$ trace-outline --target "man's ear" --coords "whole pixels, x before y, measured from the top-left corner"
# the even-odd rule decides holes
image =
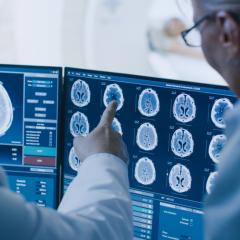
[[[239,24],[230,14],[225,11],[221,11],[217,13],[216,17],[216,21],[218,26],[220,30],[219,39],[223,47],[227,48],[231,47],[231,51],[236,54],[236,50],[239,54],[240,50],[240,29]]]

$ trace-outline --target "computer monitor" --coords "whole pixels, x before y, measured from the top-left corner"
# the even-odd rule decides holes
[[[217,175],[216,169],[222,149],[227,140],[224,134],[225,123],[223,117],[225,110],[233,108],[236,98],[230,90],[224,87],[169,80],[77,69],[65,68],[65,98],[64,175],[64,192],[74,177],[79,166],[79,161],[72,147],[73,136],[86,135],[97,125],[106,106],[113,100],[118,100],[118,110],[112,127],[121,134],[128,147],[130,158],[129,170],[130,190],[132,201],[134,235],[136,240],[147,239],[157,240],[162,239],[186,239],[203,240],[203,211],[204,196],[211,193],[214,180]]]
[[[59,115],[60,99],[62,80],[62,69],[55,67],[18,66],[8,65],[0,65],[0,107],[1,111],[0,116],[0,165],[4,168],[7,173],[11,190],[23,195],[28,201],[33,202],[40,206],[56,208],[59,196],[59,144],[58,140],[59,136]]]

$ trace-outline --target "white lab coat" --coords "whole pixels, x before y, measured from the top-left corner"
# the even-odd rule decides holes
[[[218,171],[219,173],[212,191],[211,195],[207,198],[205,212],[206,212],[205,221],[205,240],[240,240],[240,101],[232,111],[227,114],[226,123],[227,123],[226,134],[228,142],[222,154],[220,162],[218,166]]]
[[[0,175],[0,240],[7,240],[78,240],[125,240],[132,239],[132,219],[131,202],[128,191],[129,187],[127,166],[121,159],[109,154],[98,154],[88,158],[81,166],[77,176],[73,181],[63,199],[59,207],[58,211],[38,207],[33,204],[29,204],[20,196],[8,190],[5,184],[5,178],[2,171]]]

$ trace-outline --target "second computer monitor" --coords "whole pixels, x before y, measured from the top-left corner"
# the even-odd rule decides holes
[[[105,108],[113,100],[118,101],[118,108],[113,124],[113,129],[121,134],[128,147],[130,158],[129,170],[130,190],[132,201],[134,233],[135,239],[186,239],[203,240],[203,198],[206,194],[210,194],[217,173],[215,168],[219,161],[221,151],[227,140],[224,134],[225,124],[223,116],[226,110],[232,109],[236,99],[231,91],[222,87],[159,79],[127,75],[68,68],[65,71],[65,88],[64,169],[64,192],[81,166],[72,144],[73,138],[80,135],[85,136],[96,127]]]
[[[62,72],[61,68],[49,67],[18,66],[8,65],[0,65],[0,161],[0,165],[4,168],[7,173],[11,190],[23,195],[29,201],[35,203],[40,206],[55,208],[57,207],[59,191],[58,183],[59,173],[59,137],[60,115],[59,111],[60,107],[60,102],[62,78]]]

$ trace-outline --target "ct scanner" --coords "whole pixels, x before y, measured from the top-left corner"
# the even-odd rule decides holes
[[[161,25],[162,21],[172,16],[184,17],[177,7],[176,0],[163,1],[155,0],[53,0],[32,1],[34,0],[2,0],[0,3],[0,11],[4,13],[6,9],[12,18],[9,17],[1,20],[1,12],[0,15],[0,35],[2,26],[5,35],[0,42],[0,62],[11,63],[45,65],[54,65],[69,66],[135,74],[172,78],[191,81],[212,83],[224,85],[223,80],[202,60],[198,60],[167,52],[163,55],[149,48],[150,39],[147,34],[152,25]],[[5,28],[6,20],[11,30],[7,32]],[[5,8],[1,8],[1,2],[4,2]],[[164,38],[159,38],[160,42]],[[5,38],[5,43],[1,43]]]
[[[147,33],[152,23],[160,25],[165,19],[175,16],[182,18],[190,24],[189,19],[191,19],[190,7],[186,5],[184,7],[185,13],[183,14],[178,7],[175,0],[164,2],[156,0],[83,0],[65,1],[65,10],[63,20],[63,52],[64,64],[79,67],[112,71],[170,78],[187,80],[188,81],[205,82],[223,85],[225,84],[221,77],[214,71],[213,72],[204,60],[194,59],[170,53],[162,55],[156,52],[152,52],[149,47],[149,41]],[[191,73],[188,69],[192,69]]]

